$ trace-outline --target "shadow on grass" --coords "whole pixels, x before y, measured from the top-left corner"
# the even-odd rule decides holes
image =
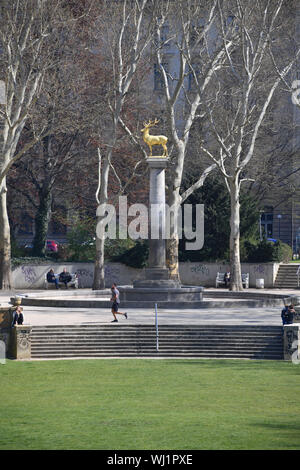
[[[300,424],[293,423],[289,424],[290,423],[274,422],[270,423],[262,422],[251,423],[251,426],[257,428],[261,429],[265,429],[271,432],[276,433],[280,432],[282,449],[291,449],[298,450],[300,446],[300,433],[299,435],[300,428]]]
[[[245,370],[245,368],[258,369],[266,369],[271,370],[280,368],[281,369],[289,372],[298,375],[300,374],[300,364],[296,365],[290,362],[281,360],[277,360],[239,359],[191,359],[187,360],[185,359],[179,360],[181,359],[172,360],[166,359],[169,365],[195,366],[208,369],[212,368],[217,369],[221,369],[227,368],[239,370]]]
[[[251,426],[255,426],[257,427],[283,431],[283,432],[288,431],[295,431],[299,432],[300,430],[300,424],[295,423],[289,424],[290,423],[285,423],[279,422],[281,423],[276,423],[272,422],[272,423],[261,422],[257,422],[255,423],[251,423]],[[298,443],[300,444],[300,435],[298,434],[294,436],[294,437],[298,439]]]

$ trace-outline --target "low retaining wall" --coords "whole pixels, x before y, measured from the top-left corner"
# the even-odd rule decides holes
[[[46,263],[38,265],[21,265],[14,269],[12,273],[12,278],[15,289],[43,289],[45,276],[49,269],[53,268],[55,273],[61,273],[65,266],[69,272],[77,272],[79,279],[79,287],[84,288],[91,288],[93,283],[94,267],[94,263],[75,263],[53,264]],[[230,265],[214,263],[199,263],[185,262],[180,264],[180,274],[181,280],[184,285],[189,285],[209,287],[214,287],[217,272],[224,272],[228,270]],[[109,287],[113,281],[120,285],[132,285],[133,280],[144,279],[144,270],[131,268],[120,263],[107,263],[105,267],[105,272],[106,286]],[[242,273],[249,273],[249,287],[256,287],[256,279],[264,279],[264,287],[269,288],[274,286],[276,275],[279,267],[279,263],[266,263],[256,264],[242,263]]]
[[[55,273],[61,273],[65,266],[70,273],[77,273],[78,275],[80,288],[91,288],[93,283],[94,271],[94,263],[66,263],[62,264],[54,263],[53,264],[45,263],[46,264],[34,265],[25,264],[19,266],[12,271],[12,281],[15,289],[44,289],[45,276],[52,267]],[[136,269],[128,267],[120,263],[108,263],[105,267],[105,277],[107,287],[110,287],[112,282],[115,282],[120,285],[124,284],[128,285],[132,284],[133,280],[142,278],[143,274],[143,270]]]
[[[180,273],[182,284],[199,285],[206,287],[215,287],[215,283],[218,271],[224,273],[230,270],[230,264],[214,263],[192,263],[186,262],[184,263],[180,263]],[[256,279],[264,279],[264,286],[267,288],[273,288],[280,263],[263,263],[259,264],[251,263],[242,263],[241,268],[243,273],[249,273],[249,287],[256,287]]]

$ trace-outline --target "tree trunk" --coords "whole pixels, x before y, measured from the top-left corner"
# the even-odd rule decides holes
[[[239,187],[238,176],[236,179],[230,181],[231,214],[230,221],[230,290],[235,291],[243,291],[241,271],[240,256],[240,210],[239,191]]]
[[[101,238],[98,237],[97,230],[96,233],[96,253],[94,271],[93,287],[91,288],[94,290],[105,289],[105,274],[104,267],[105,257],[104,259],[105,251],[105,239],[103,233]],[[106,204],[108,199],[107,194],[108,182],[110,165],[109,164],[110,155],[109,153],[103,162],[103,167],[101,172],[100,189],[100,199],[99,204]],[[97,217],[97,224],[100,222],[103,217]]]
[[[104,238],[98,239],[97,237],[96,244],[96,254],[94,270],[93,289],[94,290],[104,289],[105,287],[105,279],[104,264],[105,244],[105,240]]]
[[[4,178],[0,187],[0,289],[7,290],[11,289],[12,285],[11,280],[11,256],[10,233],[10,228],[7,210],[7,197],[6,178]]]
[[[179,249],[179,236],[177,226],[176,214],[170,213],[170,238],[166,242],[166,265],[169,270],[169,278],[180,283],[179,264],[179,257],[178,253]],[[180,200],[179,189],[173,188],[169,191],[168,202],[170,208],[180,206]]]
[[[52,194],[51,189],[46,181],[40,194],[40,201],[39,205],[35,219],[35,234],[33,242],[33,254],[36,256],[41,257],[45,256],[46,244],[47,237],[49,224],[51,216]]]

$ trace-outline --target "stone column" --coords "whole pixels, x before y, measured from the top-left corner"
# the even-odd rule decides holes
[[[168,157],[152,157],[147,159],[150,172],[149,216],[149,229],[148,233],[149,243],[149,249],[148,266],[145,270],[145,280],[136,280],[132,283],[134,288],[169,289],[180,288],[180,283],[169,278],[169,271],[166,265],[166,225],[165,202],[165,170],[168,164]]]
[[[168,159],[164,157],[155,157],[153,158],[148,158],[147,161],[150,171],[150,183],[149,206],[149,250],[148,267],[146,270],[146,279],[155,280],[166,280],[170,277],[166,265],[166,252],[165,231],[165,170],[168,163]]]

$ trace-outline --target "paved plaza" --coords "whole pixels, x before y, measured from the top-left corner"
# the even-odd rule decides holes
[[[271,307],[248,307],[245,301],[245,307],[214,308],[192,309],[188,310],[170,309],[158,309],[158,319],[160,324],[200,324],[207,325],[211,324],[230,325],[281,325],[281,306]],[[87,324],[91,323],[106,324],[111,322],[113,318],[109,308],[71,308],[35,306],[24,306],[24,323],[34,326],[47,325],[56,325]],[[128,320],[119,314],[119,325],[124,324],[155,324],[155,307],[148,309],[138,309],[134,308],[126,309],[128,316]],[[39,291],[39,294],[45,298],[65,298],[70,295],[70,298],[74,298],[83,299],[94,294],[91,289],[81,289],[76,291]],[[0,298],[0,303],[3,304],[9,302],[11,297],[18,294],[27,294],[31,296],[33,291],[22,291],[1,293]],[[291,290],[287,291],[271,289],[265,289],[263,293],[286,295],[286,297],[300,295],[300,290]],[[216,289],[205,289],[206,292],[213,293]],[[109,295],[100,297],[104,300],[109,300]],[[247,292],[259,292],[255,289],[248,289]],[[119,311],[124,311],[121,306]]]

